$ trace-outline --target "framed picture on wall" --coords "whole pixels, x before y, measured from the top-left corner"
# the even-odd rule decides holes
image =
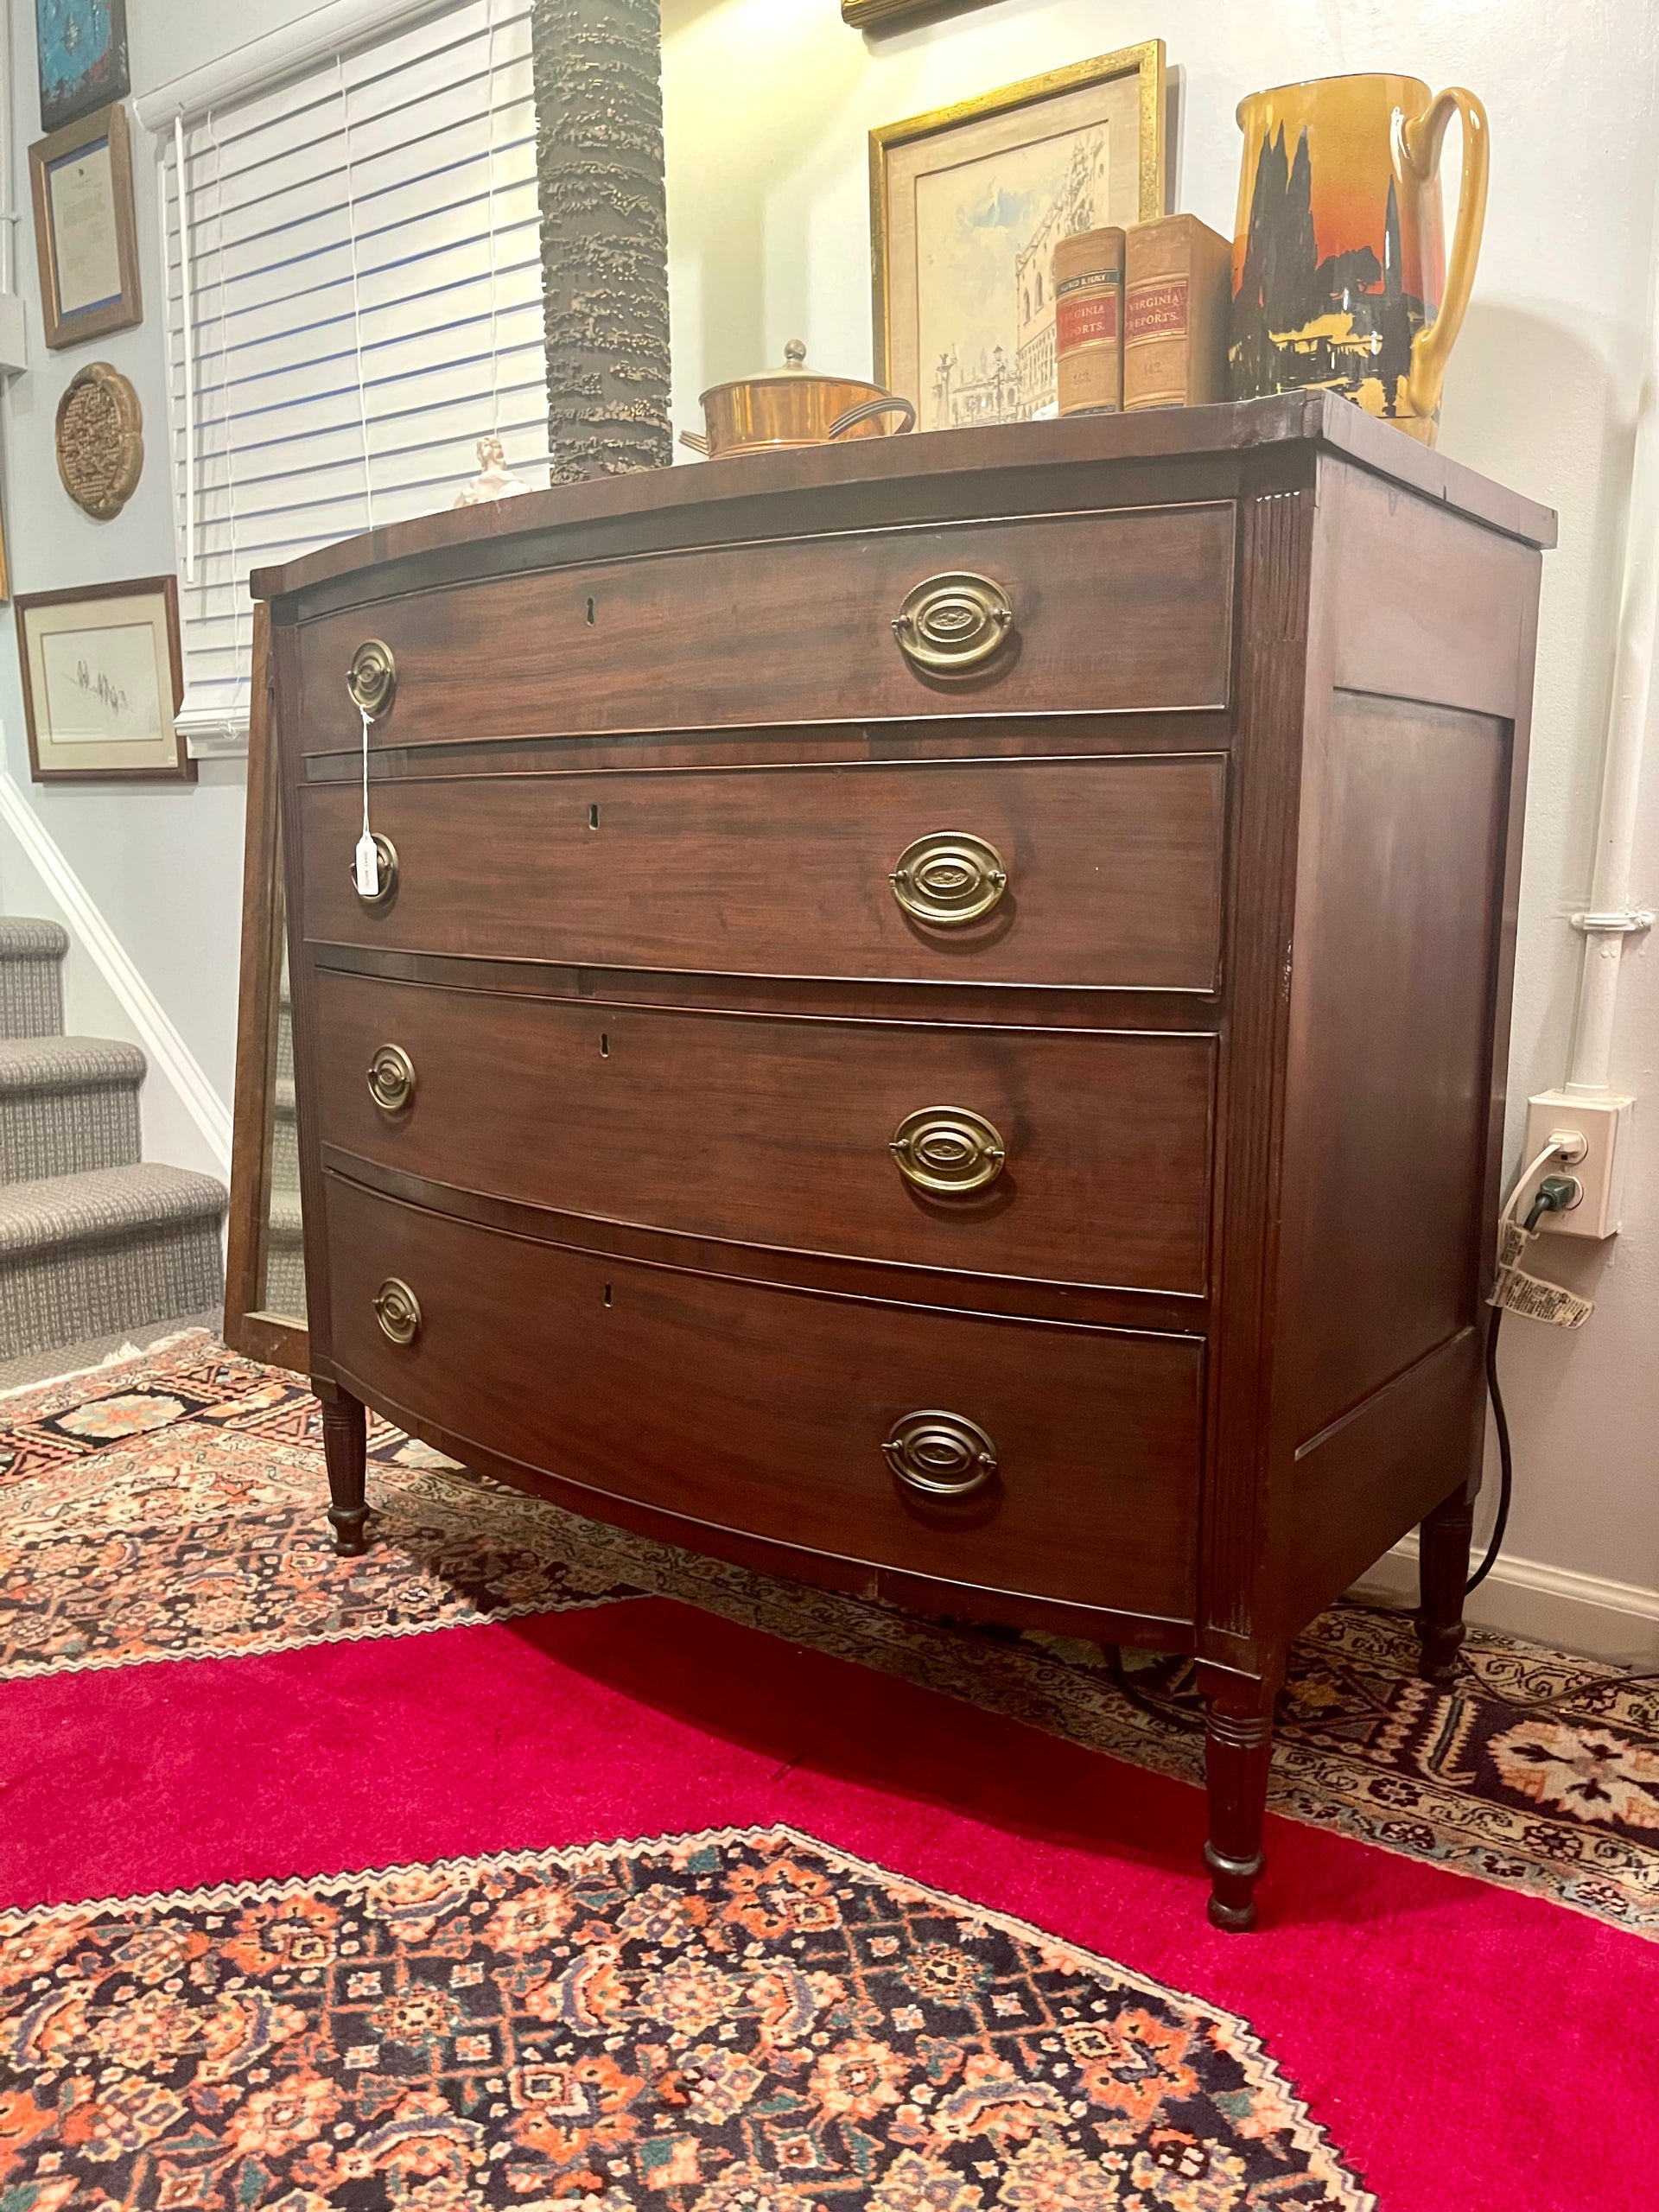
[[[117,103],[55,132],[29,147],[29,163],[46,345],[55,350],[140,323],[143,314],[136,228],[130,143],[125,109]]]
[[[914,402],[919,430],[1028,420],[1057,411],[1052,257],[1058,238],[1101,226],[1134,224],[1164,213],[1165,48],[1154,40],[870,133],[870,170],[876,375],[887,389]]]
[[[183,691],[176,582],[172,575],[19,596],[15,605],[32,779],[36,781],[196,780],[196,767],[175,723]]]
[[[125,0],[35,0],[41,130],[49,132],[125,97],[130,90]]]

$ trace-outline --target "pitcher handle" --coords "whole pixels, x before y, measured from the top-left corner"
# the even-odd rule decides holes
[[[1431,419],[1439,407],[1447,361],[1459,334],[1470,298],[1483,232],[1488,187],[1490,140],[1487,118],[1482,101],[1463,87],[1452,86],[1440,92],[1421,116],[1402,123],[1401,153],[1414,176],[1427,182],[1437,176],[1445,132],[1454,111],[1461,118],[1463,149],[1458,211],[1441,303],[1435,321],[1416,334],[1406,387],[1408,414]]]

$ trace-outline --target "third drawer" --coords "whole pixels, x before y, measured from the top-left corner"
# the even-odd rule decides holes
[[[381,1166],[557,1211],[708,1238],[1006,1277],[1196,1295],[1205,1291],[1215,1041],[1207,1034],[980,1027],[593,1005],[467,991],[325,970],[315,980],[321,1140]]]

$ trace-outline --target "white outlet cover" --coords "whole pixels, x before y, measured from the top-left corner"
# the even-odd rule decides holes
[[[1530,1096],[1522,1159],[1530,1161],[1556,1133],[1571,1129],[1582,1133],[1586,1147],[1584,1158],[1570,1165],[1556,1164],[1540,1172],[1569,1173],[1579,1180],[1584,1194],[1579,1205],[1564,1212],[1545,1215],[1538,1225],[1541,1232],[1600,1240],[1619,1233],[1624,1166],[1630,1143],[1629,1123],[1636,1102],[1632,1095],[1610,1094],[1587,1099],[1560,1090]],[[1532,1196],[1529,1192],[1517,1203],[1516,1213],[1522,1219]]]

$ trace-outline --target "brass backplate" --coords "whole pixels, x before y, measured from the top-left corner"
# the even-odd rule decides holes
[[[957,926],[975,921],[992,911],[1002,898],[1009,880],[999,850],[986,839],[967,832],[939,831],[919,837],[903,851],[889,878],[900,907],[917,919],[938,927]]]
[[[399,1046],[386,1042],[376,1049],[367,1072],[368,1089],[376,1105],[387,1114],[401,1114],[412,1104],[416,1088],[416,1071],[410,1056]]]
[[[423,1324],[419,1301],[410,1287],[400,1279],[388,1278],[381,1285],[373,1301],[376,1317],[382,1332],[394,1344],[404,1348],[414,1343]]]
[[[380,639],[368,639],[359,646],[353,655],[346,673],[347,690],[355,706],[372,717],[385,714],[391,706],[396,686],[396,664],[391,648]]]
[[[975,671],[999,652],[1014,632],[1014,608],[1006,591],[995,581],[971,572],[949,572],[927,578],[917,585],[906,597],[893,626],[900,649],[913,665],[931,674],[948,676]]]
[[[1001,1133],[989,1120],[969,1109],[946,1106],[921,1109],[905,1117],[888,1146],[900,1173],[914,1187],[931,1194],[944,1196],[967,1195],[988,1186],[1002,1173],[1007,1155]]]
[[[982,1488],[999,1471],[996,1448],[987,1431],[968,1418],[940,1408],[910,1413],[895,1422],[881,1448],[895,1476],[911,1489],[936,1497],[961,1498]]]

